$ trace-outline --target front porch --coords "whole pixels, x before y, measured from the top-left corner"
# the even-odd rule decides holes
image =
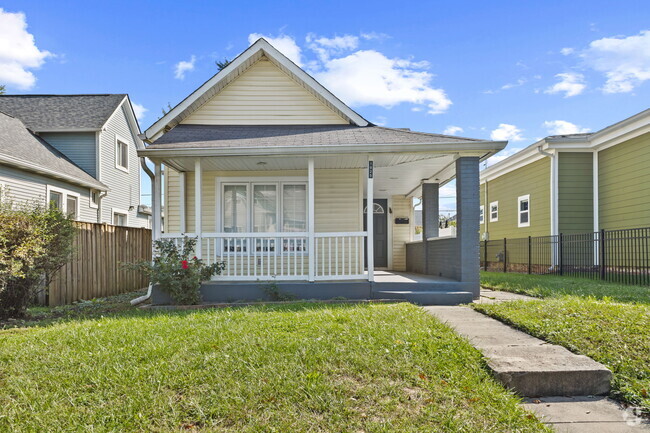
[[[201,289],[206,303],[265,298],[264,286],[272,284],[290,294],[311,299],[328,299],[339,297],[350,299],[408,299],[420,303],[460,303],[478,296],[478,251],[475,258],[470,253],[478,247],[478,157],[438,152],[362,155],[257,157],[230,156],[178,157],[155,160],[154,209],[154,237],[181,243],[185,236],[197,238],[196,256],[208,263],[223,262],[224,271]],[[456,178],[458,223],[456,237],[438,238],[438,186]],[[423,209],[423,231],[428,249],[413,243],[413,197],[421,197]],[[163,188],[161,179],[164,172],[165,224],[160,220]],[[158,293],[153,299],[165,303],[165,297]]]

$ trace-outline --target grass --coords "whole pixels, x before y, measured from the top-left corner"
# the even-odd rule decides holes
[[[488,288],[523,294],[536,297],[560,297],[565,295],[587,297],[602,299],[608,298],[620,302],[650,304],[650,287],[626,285],[584,278],[547,275],[534,275],[510,273],[488,272],[481,271],[481,285]]]
[[[625,402],[642,407],[646,413],[650,413],[650,289],[646,287],[624,286],[576,278],[488,273],[482,273],[481,281],[485,286],[546,298],[541,300],[508,302],[499,304],[475,304],[474,308],[539,338],[564,346],[573,351],[590,357],[610,368],[614,376],[611,396]]]
[[[298,304],[179,312],[127,311],[107,314],[86,314],[86,318],[67,319],[42,327],[8,329],[0,332],[0,431],[25,432],[118,432],[129,431],[274,432],[297,431],[324,432],[412,432],[550,432],[488,374],[481,355],[454,332],[421,309],[409,304],[346,305]]]

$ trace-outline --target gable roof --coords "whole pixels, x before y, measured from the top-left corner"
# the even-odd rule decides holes
[[[232,81],[244,73],[247,69],[261,58],[265,57],[300,84],[328,107],[345,119],[352,125],[361,126],[366,126],[370,123],[345,104],[328,90],[264,39],[260,38],[222,70],[217,73],[147,129],[144,134],[144,139],[152,142],[156,140],[169,129],[173,128],[189,115],[218,93]]]
[[[28,129],[22,121],[4,113],[0,112],[0,164],[4,164],[83,186],[103,191],[109,190],[106,186],[81,169],[64,155]]]
[[[183,124],[176,127],[162,136],[154,143],[148,146],[147,149],[195,149],[199,148],[212,149],[238,147],[268,147],[285,146],[289,147],[399,144],[423,144],[481,142],[480,140],[390,128],[375,126],[362,127],[350,125],[257,125],[253,126],[243,125],[187,125]]]
[[[20,119],[31,130],[37,132],[61,131],[100,130],[122,102],[128,96],[124,94],[95,94],[93,95],[0,95],[0,111]]]

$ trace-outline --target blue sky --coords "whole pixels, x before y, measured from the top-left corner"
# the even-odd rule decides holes
[[[146,110],[139,120],[143,130],[157,119],[163,106],[176,104],[216,72],[215,59],[232,58],[247,47],[252,34],[265,35],[371,122],[429,132],[444,132],[473,137],[511,140],[504,156],[546,135],[599,129],[650,107],[650,1],[514,1],[340,2],[280,1],[266,2],[41,2],[21,0],[0,2],[0,83],[7,85],[7,93],[129,93],[133,102]]]

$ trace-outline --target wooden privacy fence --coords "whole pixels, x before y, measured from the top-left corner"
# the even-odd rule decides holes
[[[70,261],[60,269],[54,277],[45,296],[41,297],[41,301],[51,306],[69,304],[76,301],[115,295],[139,289],[148,286],[148,279],[139,272],[125,269],[121,264],[151,260],[151,252],[152,238],[150,229],[113,226],[104,224],[76,222],[77,234],[74,241],[74,250]]]

